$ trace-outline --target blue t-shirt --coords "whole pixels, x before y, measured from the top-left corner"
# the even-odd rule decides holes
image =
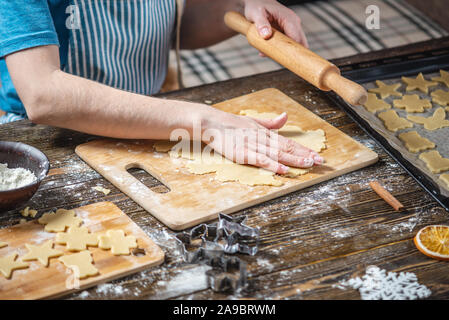
[[[125,90],[142,94],[151,94],[159,91],[165,79],[169,53],[176,17],[176,0],[129,0],[125,1],[111,0],[1,0],[0,5],[0,75],[1,79],[0,98],[0,109],[16,115],[26,116],[25,110],[14,88],[3,56],[25,49],[45,45],[59,45],[61,69],[67,72]]]

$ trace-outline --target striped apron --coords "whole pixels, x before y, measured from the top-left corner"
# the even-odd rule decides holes
[[[76,7],[79,13],[79,23],[77,28],[73,28],[70,33],[68,56],[67,63],[64,70],[69,73],[86,78],[120,89],[136,93],[149,95],[159,91],[166,77],[170,49],[174,40],[176,15],[176,0],[71,0],[72,4]]]

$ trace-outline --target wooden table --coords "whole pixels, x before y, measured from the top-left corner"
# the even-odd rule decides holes
[[[75,207],[101,201],[113,201],[154,239],[167,254],[164,265],[67,297],[75,299],[126,298],[165,299],[169,298],[218,299],[238,298],[311,299],[360,299],[358,291],[350,289],[342,290],[332,286],[340,281],[364,274],[366,266],[373,265],[394,272],[408,271],[416,273],[420,283],[431,289],[433,299],[449,299],[449,282],[448,263],[427,258],[415,248],[412,238],[422,226],[448,222],[448,214],[427,194],[370,138],[342,111],[331,106],[324,95],[288,71],[282,70],[169,93],[162,97],[203,102],[208,99],[214,103],[268,87],[276,87],[355,139],[376,151],[380,157],[379,163],[369,167],[236,213],[248,216],[248,225],[257,226],[261,232],[260,251],[254,256],[240,255],[248,264],[249,282],[248,288],[238,295],[232,296],[215,293],[205,287],[204,266],[184,264],[174,245],[173,232],[160,223],[83,162],[74,153],[74,147],[95,137],[84,134],[22,121],[0,126],[0,139],[24,142],[37,147],[46,153],[52,165],[49,175],[28,205],[42,213],[50,209]],[[449,45],[449,38],[341,59],[334,61],[340,66],[371,61],[403,54],[423,51]],[[373,180],[379,180],[408,208],[406,212],[396,212],[375,194],[367,184]],[[21,217],[17,210],[0,215],[0,223],[3,227],[17,223]],[[91,188],[98,185],[111,189],[108,196]],[[146,183],[155,188],[161,188],[156,179],[146,177]]]

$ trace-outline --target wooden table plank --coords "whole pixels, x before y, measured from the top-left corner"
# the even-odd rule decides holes
[[[431,298],[449,299],[447,264],[427,258],[417,251],[411,240],[420,227],[435,223],[447,223],[447,213],[426,193],[371,139],[341,110],[332,106],[326,96],[288,71],[282,70],[169,93],[161,97],[214,103],[265,88],[274,86],[353,138],[374,150],[380,157],[379,162],[374,165],[321,184],[296,192],[238,212],[234,216],[247,215],[249,225],[259,227],[261,231],[261,245],[259,253],[255,257],[241,256],[248,263],[249,288],[237,296],[217,294],[205,288],[204,267],[196,265],[185,265],[175,247],[174,232],[168,229],[100,176],[74,154],[74,147],[95,137],[67,130],[32,124],[27,120],[0,126],[0,139],[26,142],[43,150],[50,159],[51,173],[28,205],[39,210],[39,214],[54,208],[70,208],[101,201],[112,201],[142,228],[165,252],[167,258],[162,266],[114,281],[111,285],[102,286],[67,297],[72,299],[157,298],[233,298],[358,299],[359,295],[354,289],[342,290],[331,287],[341,280],[364,273],[366,266],[373,264],[391,271],[411,271],[416,273],[420,281],[433,291]],[[449,38],[441,40],[337,60],[339,65],[390,58],[395,55],[433,49],[449,44]],[[378,180],[407,207],[406,212],[395,212],[370,189],[367,183],[372,180]],[[21,217],[16,210],[0,215],[0,223],[2,227],[17,223]],[[92,189],[97,184],[112,190],[107,196]],[[152,186],[159,186],[158,181],[151,177],[144,177],[145,182]],[[181,282],[190,276],[195,281]]]

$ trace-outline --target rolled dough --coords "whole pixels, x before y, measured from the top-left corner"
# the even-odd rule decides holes
[[[397,96],[401,98],[402,94],[396,90],[400,87],[401,87],[401,84],[399,83],[388,85],[383,82],[377,79],[376,84],[379,87],[377,88],[370,89],[367,91],[380,94],[381,98],[384,99],[389,97],[390,96]]]
[[[446,189],[449,190],[449,173],[444,173],[446,174],[442,174],[440,177],[440,178],[444,183],[445,181],[446,187],[447,185]]]
[[[29,264],[22,261],[18,259],[16,260],[18,253],[13,253],[10,255],[5,257],[1,257],[0,260],[0,273],[2,273],[8,280],[11,276],[13,270],[28,268]]]
[[[425,117],[410,115],[407,116],[407,119],[419,124],[423,124],[425,129],[433,131],[434,130],[440,129],[444,127],[449,127],[449,121],[445,120],[446,116],[446,111],[442,108],[438,108],[431,117],[425,118]]]
[[[449,92],[441,90],[437,90],[431,93],[432,99],[432,101],[439,104],[443,106],[445,106],[449,105]]]
[[[53,257],[57,257],[63,255],[63,252],[55,249],[53,249],[53,240],[49,240],[40,246],[29,244],[25,244],[26,248],[28,249],[28,253],[21,259],[24,261],[29,261],[36,260],[46,267],[49,265],[49,259]]]
[[[391,105],[385,102],[384,100],[377,98],[376,94],[372,93],[368,93],[367,101],[364,105],[364,106],[368,111],[372,113],[376,113],[378,111],[386,110],[391,109]]]
[[[111,249],[111,253],[114,255],[130,255],[130,248],[137,248],[137,241],[135,237],[130,235],[126,236],[123,230],[117,229],[119,230],[108,230],[105,235],[98,236],[99,244],[100,249]]]
[[[384,123],[385,127],[389,130],[395,132],[399,130],[413,127],[413,124],[406,120],[406,119],[399,117],[395,110],[389,110],[379,113],[378,116]]]
[[[417,77],[415,78],[402,77],[402,81],[406,83],[407,84],[406,91],[410,91],[418,89],[419,90],[425,93],[428,93],[428,88],[434,86],[438,85],[437,84],[436,82],[429,81],[424,79],[423,73],[419,73]]]
[[[426,99],[420,99],[419,95],[414,94],[412,95],[405,95],[401,98],[403,99],[394,100],[393,103],[396,108],[405,109],[407,112],[412,113],[417,113],[424,112],[426,108],[432,108],[432,105],[430,101]]]
[[[445,84],[448,88],[449,86],[449,72],[442,70],[440,70],[440,77],[435,77],[431,79],[434,81],[441,82]]]
[[[403,141],[407,149],[411,152],[415,153],[429,149],[431,149],[435,148],[435,144],[431,141],[426,138],[422,137],[418,132],[414,131],[409,131],[411,132],[406,132],[399,134],[399,138]]]
[[[419,155],[419,158],[424,161],[429,169],[430,170],[434,173],[440,173],[449,170],[449,159],[442,157],[438,151],[437,150],[433,150],[433,151],[426,152]]]
[[[50,212],[44,213],[42,217],[38,219],[38,223],[46,225],[45,226],[44,230],[50,232],[64,232],[67,227],[78,226],[82,223],[82,219],[76,216],[74,210],[57,209],[56,213]]]
[[[98,246],[98,235],[90,234],[87,227],[78,227],[74,226],[68,228],[67,232],[60,232],[56,234],[55,242],[59,244],[65,244],[68,250],[73,251],[79,251],[86,250],[88,246]]]
[[[63,256],[59,258],[59,259],[66,267],[72,269],[76,278],[82,279],[91,276],[97,275],[100,272],[93,265],[93,259],[91,255],[90,251],[86,250],[77,253]]]
[[[154,149],[159,152],[169,152],[170,157],[176,158],[180,157],[192,160],[186,166],[190,173],[199,174],[216,173],[215,178],[220,182],[235,181],[252,186],[259,185],[281,186],[284,182],[276,179],[274,173],[266,170],[249,165],[243,165],[235,163],[214,152],[210,147],[203,145],[202,150],[198,152],[188,151],[177,147],[177,142],[165,141],[159,141],[154,144]],[[310,131],[303,131],[300,127],[292,125],[287,125],[277,131],[279,134],[296,141],[304,146],[313,150],[319,152],[326,148],[325,142],[326,142],[325,132],[321,129]],[[249,110],[242,110],[239,114],[249,116],[259,119],[272,119],[278,117],[279,114],[267,112],[263,113],[247,109]],[[288,173],[283,176],[293,178],[307,173],[310,169],[294,168],[290,168]]]

